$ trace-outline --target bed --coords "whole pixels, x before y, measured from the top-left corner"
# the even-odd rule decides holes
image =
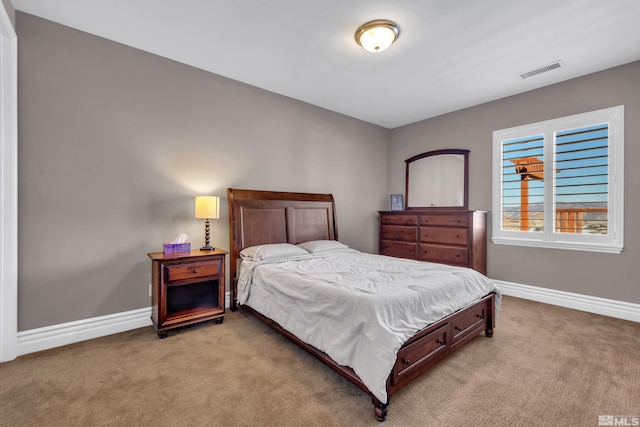
[[[373,404],[375,418],[382,422],[386,417],[391,396],[422,373],[483,332],[488,337],[492,337],[501,293],[490,280],[473,270],[362,253],[339,243],[335,204],[332,194],[297,193],[234,189],[228,188],[231,253],[231,308],[233,312],[240,306],[294,342],[369,395]],[[432,306],[446,305],[448,311],[427,310],[427,305],[406,299],[417,292],[412,284],[410,292],[394,288],[398,279],[389,270],[410,271],[411,277],[401,277],[400,281],[420,281],[423,276],[448,277],[470,289],[469,296],[460,296],[461,290],[440,295],[442,300],[454,301]],[[383,313],[395,298],[408,313],[406,318],[392,324],[374,325],[352,317],[345,324],[344,313]],[[337,327],[355,330],[354,335],[344,335],[339,341],[341,351],[315,330],[331,331]],[[326,267],[340,274],[341,289],[336,289],[331,278],[326,284],[318,281],[320,276],[325,277]],[[368,278],[360,283],[355,279],[343,289],[344,272]],[[256,254],[266,250],[277,249],[278,259],[263,259]],[[445,289],[450,285],[437,282],[438,289]],[[358,291],[353,299],[347,299],[346,294],[354,294],[354,288]],[[290,317],[296,311],[302,314],[302,318]],[[328,303],[311,305],[311,301],[324,301]],[[285,260],[280,257],[282,250],[287,252]],[[414,305],[417,311],[411,312],[407,307]],[[316,278],[313,271],[322,273]],[[312,291],[324,294],[305,294]]]

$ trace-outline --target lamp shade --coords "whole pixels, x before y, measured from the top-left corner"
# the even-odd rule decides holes
[[[195,196],[195,218],[215,219],[219,219],[219,197],[215,196]]]

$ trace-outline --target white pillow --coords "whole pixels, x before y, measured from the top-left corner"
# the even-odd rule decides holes
[[[241,251],[240,255],[243,260],[254,261],[269,260],[274,259],[285,258],[303,255],[308,255],[308,252],[303,248],[287,243],[279,243],[275,244],[267,244],[249,247],[246,248]]]
[[[314,240],[316,241],[311,241],[300,243],[297,246],[301,247],[310,253],[314,253],[332,250],[340,249],[344,249],[348,248],[348,246],[336,240]]]

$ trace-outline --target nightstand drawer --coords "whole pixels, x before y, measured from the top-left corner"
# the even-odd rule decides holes
[[[187,264],[171,265],[166,266],[166,281],[174,281],[187,279],[191,279],[216,275],[220,272],[220,261],[214,261],[212,262],[191,263]]]

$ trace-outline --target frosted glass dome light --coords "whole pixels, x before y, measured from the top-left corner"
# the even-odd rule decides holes
[[[400,32],[398,25],[391,21],[385,20],[374,20],[364,24],[357,29],[355,35],[356,42],[369,52],[381,52],[388,48],[398,37]]]

